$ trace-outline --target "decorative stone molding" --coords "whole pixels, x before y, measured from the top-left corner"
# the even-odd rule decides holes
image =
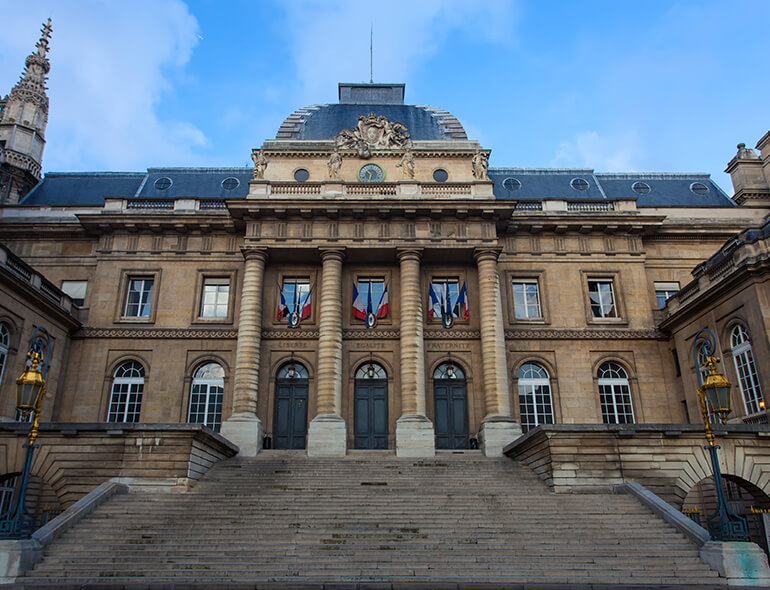
[[[400,330],[396,329],[382,329],[378,330],[370,329],[349,329],[347,330],[343,330],[343,337],[346,339],[396,339],[400,337]]]
[[[318,339],[320,333],[319,330],[299,329],[267,329],[262,331],[262,338],[265,339],[291,340],[310,339]]]
[[[666,338],[663,333],[653,328],[632,330],[614,329],[603,330],[595,329],[513,329],[505,330],[505,339],[560,339],[568,340],[575,339],[585,340],[598,339],[619,339],[623,340],[652,339],[657,340]]]
[[[237,339],[238,329],[196,329],[192,328],[184,329],[149,328],[106,328],[84,327],[73,334],[72,339],[91,338],[125,338],[174,339]]]
[[[452,328],[453,329],[431,330],[425,330],[424,335],[424,340],[429,340],[438,339],[442,340],[451,339],[480,339],[480,330],[464,330]]]

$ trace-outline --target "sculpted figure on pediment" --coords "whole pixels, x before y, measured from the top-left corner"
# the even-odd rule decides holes
[[[254,163],[253,178],[259,180],[264,179],[264,175],[269,163],[269,161],[262,152],[261,150],[253,149],[251,156]]]
[[[391,122],[385,117],[370,113],[367,117],[359,116],[357,125],[352,129],[345,129],[339,132],[335,139],[335,143],[338,148],[349,148],[356,149],[360,157],[369,158],[373,149],[401,149],[409,145],[409,132],[403,124],[396,122]]]
[[[475,179],[480,180],[486,179],[489,165],[488,160],[488,154],[478,151],[477,150],[472,159],[472,172]]]

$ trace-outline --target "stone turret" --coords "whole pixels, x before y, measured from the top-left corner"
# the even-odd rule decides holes
[[[47,56],[52,28],[50,17],[41,30],[41,36],[34,51],[26,58],[24,71],[20,79],[7,96],[0,100],[0,204],[16,204],[39,182],[41,175],[42,156],[45,144],[45,133],[48,117],[49,101],[46,91],[46,82],[50,64]]]
[[[728,164],[725,172],[730,174],[735,193],[733,198],[738,205],[753,207],[770,207],[770,131],[757,143],[757,149],[761,149],[761,157],[752,149],[746,147],[744,143],[737,144],[738,152]]]

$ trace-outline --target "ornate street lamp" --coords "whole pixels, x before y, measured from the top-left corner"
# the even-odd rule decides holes
[[[707,520],[708,530],[713,540],[722,541],[749,541],[746,519],[734,513],[726,501],[718,459],[719,446],[715,444],[715,438],[710,419],[711,415],[716,416],[720,423],[724,424],[731,410],[731,383],[717,370],[716,365],[720,360],[715,354],[715,336],[709,329],[702,329],[694,336],[693,353],[699,386],[697,390],[705,423],[705,434],[708,444],[705,448],[710,455],[717,498],[717,509]],[[706,357],[706,367],[709,371],[704,380],[701,369],[699,353]]]
[[[39,445],[34,444],[38,434],[39,417],[42,401],[46,392],[46,379],[49,365],[50,339],[48,332],[43,327],[37,327],[33,333],[30,343],[25,371],[16,381],[16,408],[21,421],[26,422],[32,416],[32,422],[28,436],[28,442],[23,446],[26,450],[24,467],[13,498],[7,511],[0,516],[0,538],[24,538],[30,535],[34,526],[34,517],[25,510],[25,499],[34,451]]]

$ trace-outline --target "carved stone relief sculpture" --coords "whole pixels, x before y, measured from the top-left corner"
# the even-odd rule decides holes
[[[330,156],[327,165],[330,179],[341,179],[339,174],[342,163],[342,157],[339,152],[335,149]]]
[[[251,155],[254,165],[253,178],[259,180],[264,179],[264,175],[269,163],[269,161],[261,151],[262,150],[253,149]]]
[[[478,151],[477,150],[472,159],[472,172],[475,179],[480,180],[487,179],[487,173],[489,165],[488,160],[488,154]]]
[[[396,122],[391,122],[384,116],[380,116],[370,113],[367,117],[359,116],[357,125],[352,129],[342,129],[335,138],[335,143],[338,148],[356,149],[360,158],[369,158],[373,149],[401,149],[409,146],[410,138],[409,132],[403,124]]]
[[[413,179],[415,176],[415,160],[414,156],[409,148],[407,147],[404,152],[400,161],[396,166],[402,168],[402,172],[405,178]]]

